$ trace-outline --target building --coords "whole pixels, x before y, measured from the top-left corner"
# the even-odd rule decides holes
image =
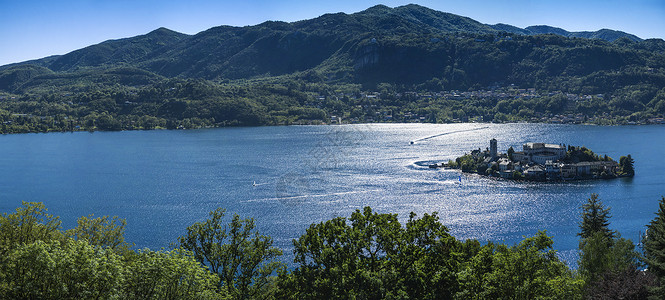
[[[544,179],[545,175],[545,170],[540,166],[536,165],[530,167],[524,171],[524,175],[526,178],[533,179]]]
[[[581,162],[574,164],[574,165],[576,169],[577,176],[587,176],[591,175],[591,169],[592,163],[590,162]]]
[[[499,167],[499,171],[503,171],[512,170],[512,163],[509,159],[505,158],[501,158],[498,162]]]
[[[560,168],[562,177],[567,179],[574,178],[577,174],[576,172],[577,170],[574,164],[562,164]]]
[[[597,161],[595,162],[590,162],[590,170],[592,173],[596,173],[600,174],[604,171],[608,174],[615,174],[616,170],[619,166],[619,164],[615,161]]]
[[[547,160],[545,166],[545,171],[547,178],[552,179],[557,179],[561,178],[561,163],[554,162],[550,160]]]
[[[514,152],[512,156],[514,161],[519,162],[528,163],[529,161],[527,156],[525,156],[524,152]]]
[[[539,143],[527,143],[523,145],[523,153],[521,153],[517,156],[525,160],[541,165],[545,165],[548,160],[554,162],[559,160],[563,158],[566,153],[566,148],[562,145]],[[516,153],[512,155],[515,156]]]
[[[493,138],[493,139],[490,140],[490,155],[493,161],[498,155],[497,148],[497,140]]]

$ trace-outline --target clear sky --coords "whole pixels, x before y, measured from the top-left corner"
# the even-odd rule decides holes
[[[642,38],[665,38],[665,0],[634,0],[630,1],[602,0],[493,0],[410,0],[405,1],[347,0],[320,1],[304,0],[159,0],[0,0],[0,65],[65,53],[110,39],[116,39],[144,34],[160,27],[165,27],[182,33],[193,34],[218,25],[244,26],[257,24],[267,20],[293,21],[314,18],[326,13],[344,12],[349,13],[357,12],[378,4],[383,4],[392,7],[414,3],[438,10],[469,17],[485,24],[504,23],[522,27],[533,25],[550,25],[570,31],[593,31],[604,28],[619,30],[634,34]]]

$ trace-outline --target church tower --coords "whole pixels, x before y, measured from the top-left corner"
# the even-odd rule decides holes
[[[492,159],[492,160],[496,159],[498,155],[497,152],[497,140],[493,138],[493,139],[490,140],[490,155]]]

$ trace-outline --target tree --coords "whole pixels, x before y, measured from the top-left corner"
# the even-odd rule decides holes
[[[631,268],[636,270],[639,265],[638,254],[634,249],[635,247],[632,241],[620,237],[614,238],[609,238],[601,232],[596,232],[590,237],[581,239],[580,244],[580,257],[578,263],[578,270],[580,274],[584,276],[590,289],[594,288],[597,281],[605,277],[610,278]]]
[[[209,266],[212,272],[217,274],[220,278],[220,287],[228,294],[238,299],[257,298],[268,287],[270,275],[284,265],[275,259],[282,254],[281,250],[272,246],[273,242],[271,237],[262,235],[257,232],[254,220],[250,218],[242,220],[236,213],[228,224],[224,224],[225,209],[218,208],[210,213],[210,218],[203,222],[197,222],[187,228],[187,235],[178,238],[180,247],[193,252],[194,257],[202,264]]]
[[[630,299],[637,300],[646,299],[649,295],[649,288],[655,285],[656,279],[653,273],[642,271],[631,266],[619,272],[607,272],[602,274],[586,292],[589,299]]]
[[[396,281],[389,285],[395,287],[397,291],[390,294],[395,297],[403,293],[412,299],[444,299],[451,298],[459,289],[457,277],[457,273],[461,264],[459,257],[462,251],[462,244],[448,233],[448,228],[439,222],[438,214],[436,212],[431,214],[425,214],[420,218],[416,218],[416,213],[411,213],[409,219],[398,240],[397,252],[388,254],[388,267],[395,276]]]
[[[583,239],[591,237],[597,232],[601,232],[606,238],[610,239],[615,238],[616,232],[609,229],[610,208],[605,208],[602,203],[598,198],[598,194],[592,193],[586,204],[583,205],[582,220],[579,226],[581,231],[577,234]]]
[[[633,242],[627,239],[621,238],[617,232],[609,229],[610,208],[605,208],[600,200],[598,200],[598,195],[594,193],[583,206],[582,220],[580,226],[581,232],[577,235],[581,237],[579,245],[580,255],[578,263],[578,270],[585,280],[587,285],[587,292],[592,294],[596,293],[597,281],[606,278],[612,278],[621,272],[624,272],[629,269],[636,269],[639,265],[639,256],[635,251]]]
[[[167,252],[154,252],[146,249],[138,253],[131,251],[123,236],[125,221],[115,217],[89,218],[83,217],[78,220],[78,226],[64,234],[60,230],[60,222],[58,218],[48,214],[43,203],[25,203],[13,213],[0,216],[0,244],[2,251],[0,258],[0,299],[220,299],[227,295],[217,293],[219,278],[195,260],[190,252],[180,249]]]
[[[556,252],[552,248],[553,240],[543,231],[539,231],[536,235],[525,239],[515,246],[509,247],[499,244],[493,251],[490,268],[482,277],[482,286],[478,299],[538,299],[542,298],[561,299],[575,299],[579,294],[581,282],[573,278],[572,274],[565,264],[558,259]]]
[[[634,161],[629,153],[627,156],[621,156],[620,159],[619,163],[621,170],[622,173],[628,176],[634,176]]]
[[[11,214],[6,213],[0,216],[0,263],[3,262],[5,254],[18,246],[25,244],[30,244],[36,241],[46,241],[63,238],[60,230],[61,222],[58,217],[48,214],[44,204],[36,202],[22,202],[22,206],[16,209],[16,212]]]
[[[652,289],[652,294],[657,298],[661,299],[665,297],[665,197],[662,197],[659,203],[659,208],[655,218],[647,226],[647,232],[643,243],[646,263],[647,263],[649,272],[655,275],[660,285]]]
[[[100,218],[92,218],[93,214],[86,217],[82,217],[77,220],[77,227],[66,231],[66,236],[79,240],[85,240],[93,246],[108,247],[114,250],[125,252],[129,251],[131,245],[125,242],[124,237],[124,233],[126,224],[126,220],[120,219],[115,215],[112,219],[108,216],[104,216]]]
[[[515,152],[512,146],[507,150],[507,154],[510,160],[512,161],[514,160],[513,157],[514,152]]]
[[[280,274],[280,288],[283,293],[279,298],[300,299],[337,299],[359,297],[369,299],[379,299],[385,297],[387,286],[382,278],[390,274],[385,265],[388,253],[396,253],[401,227],[395,214],[375,214],[367,206],[363,211],[357,210],[353,213],[349,225],[346,218],[339,217],[317,224],[312,224],[301,237],[293,241],[295,258],[294,262],[299,266],[289,274]]]
[[[295,262],[299,265],[291,274],[280,274],[281,298],[300,299],[387,299],[402,298],[425,299],[449,299],[458,291],[457,280],[458,260],[461,243],[447,233],[447,228],[440,223],[436,213],[418,218],[412,213],[405,227],[401,226],[395,214],[380,214],[372,211],[368,206],[361,211],[357,209],[348,220],[341,217],[317,224],[312,224],[304,235],[294,241]]]
[[[0,298],[5,299],[106,299],[117,298],[122,278],[122,262],[117,254],[110,250],[92,246],[85,241],[77,241],[69,239],[65,241],[54,240],[45,242],[41,240],[27,244],[22,244],[8,254],[8,262],[0,271]]]
[[[217,289],[219,282],[219,277],[208,271],[207,267],[203,266],[193,257],[191,252],[181,249],[177,249],[169,251],[151,251],[146,249],[138,252],[126,263],[125,277],[122,287],[122,299],[205,299],[227,299],[229,295],[217,295]]]

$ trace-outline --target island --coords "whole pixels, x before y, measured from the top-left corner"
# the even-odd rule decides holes
[[[630,154],[626,156],[621,156],[619,162],[606,155],[598,155],[586,147],[573,146],[564,144],[526,143],[522,145],[522,151],[515,151],[512,146],[504,153],[498,153],[497,148],[497,139],[492,139],[488,148],[483,151],[479,149],[474,150],[446,163],[432,165],[429,167],[446,167],[463,171],[461,172],[474,173],[494,177],[518,180],[547,181],[596,179],[610,179],[620,177],[634,177],[634,161]]]

